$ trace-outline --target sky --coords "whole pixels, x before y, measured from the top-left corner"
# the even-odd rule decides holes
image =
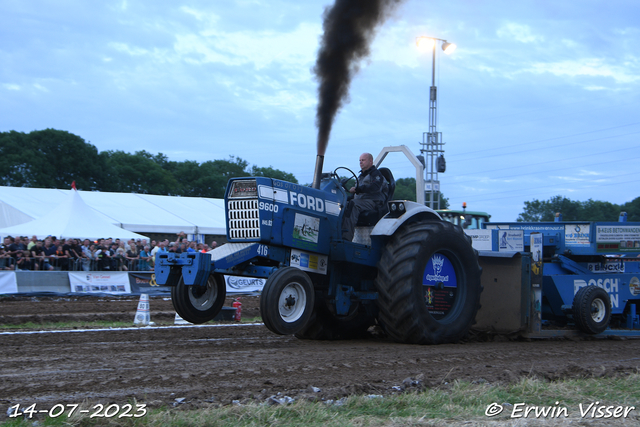
[[[369,57],[362,61],[350,87],[349,100],[336,116],[325,158],[325,173],[341,166],[357,171],[359,154],[369,152],[376,156],[384,146],[405,145],[419,155],[424,133],[429,130],[429,90],[432,78],[432,50],[418,50],[415,38],[425,35],[457,44],[452,55],[445,55],[437,43],[434,79],[438,90],[437,131],[442,132],[447,169],[438,176],[442,191],[454,209],[466,202],[469,209],[490,212],[493,221],[515,221],[529,200],[546,200],[558,195],[582,202],[590,199],[622,204],[639,197],[640,121],[640,2],[633,0],[449,0],[445,1],[405,0],[376,31]],[[145,151],[164,154],[171,160],[203,161],[240,157],[251,165],[270,166],[294,174],[301,184],[312,182],[316,156],[316,116],[318,82],[312,72],[322,36],[322,14],[334,2],[327,0],[91,0],[1,0],[0,5],[0,132],[28,132],[49,128],[68,131],[96,146],[98,150]],[[394,152],[382,163],[398,178],[415,177],[415,169],[403,155]]]

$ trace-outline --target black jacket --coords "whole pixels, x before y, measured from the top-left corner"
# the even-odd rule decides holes
[[[356,193],[355,198],[369,199],[384,202],[386,193],[388,190],[388,186],[385,179],[376,166],[371,166],[371,168],[361,172],[358,178],[358,185],[356,188]]]

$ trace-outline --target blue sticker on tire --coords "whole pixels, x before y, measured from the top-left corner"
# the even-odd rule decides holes
[[[426,266],[423,278],[423,286],[450,287],[457,287],[457,281],[454,267],[446,256],[439,254],[434,254]]]
[[[423,292],[426,306],[432,316],[436,319],[441,319],[448,314],[453,306],[457,292],[457,277],[453,266],[447,257],[441,254],[434,254],[427,264],[423,274]]]

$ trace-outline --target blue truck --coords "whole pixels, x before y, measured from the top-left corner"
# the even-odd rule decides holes
[[[561,221],[560,215],[555,222],[497,222],[485,224],[486,229],[492,232],[493,246],[491,251],[480,251],[481,264],[493,264],[498,256],[517,258],[522,265],[509,278],[495,279],[490,293],[500,293],[503,298],[520,290],[521,323],[519,327],[530,335],[557,335],[568,327],[585,334],[626,335],[637,335],[640,328],[636,307],[640,302],[640,223],[626,222],[626,214],[622,213],[618,222]],[[485,269],[483,280],[491,281],[498,272],[495,266]],[[496,330],[506,331],[504,319],[498,321],[495,310],[493,326]],[[509,238],[513,238],[515,248],[507,248]],[[492,324],[485,319],[480,321],[480,327]],[[502,275],[507,269],[503,264]],[[517,247],[519,239],[523,247]]]

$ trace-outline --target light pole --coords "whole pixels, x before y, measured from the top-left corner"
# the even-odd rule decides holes
[[[421,36],[416,39],[416,43],[419,48],[432,47],[433,56],[432,63],[432,84],[430,88],[429,117],[429,129],[427,133],[423,133],[423,138],[421,152],[425,159],[425,200],[428,200],[429,207],[433,209],[440,209],[440,187],[438,177],[438,172],[444,172],[446,168],[441,132],[437,132],[437,89],[435,81],[436,45],[441,42],[442,49],[447,55],[455,51],[456,45],[445,40],[432,37]]]

